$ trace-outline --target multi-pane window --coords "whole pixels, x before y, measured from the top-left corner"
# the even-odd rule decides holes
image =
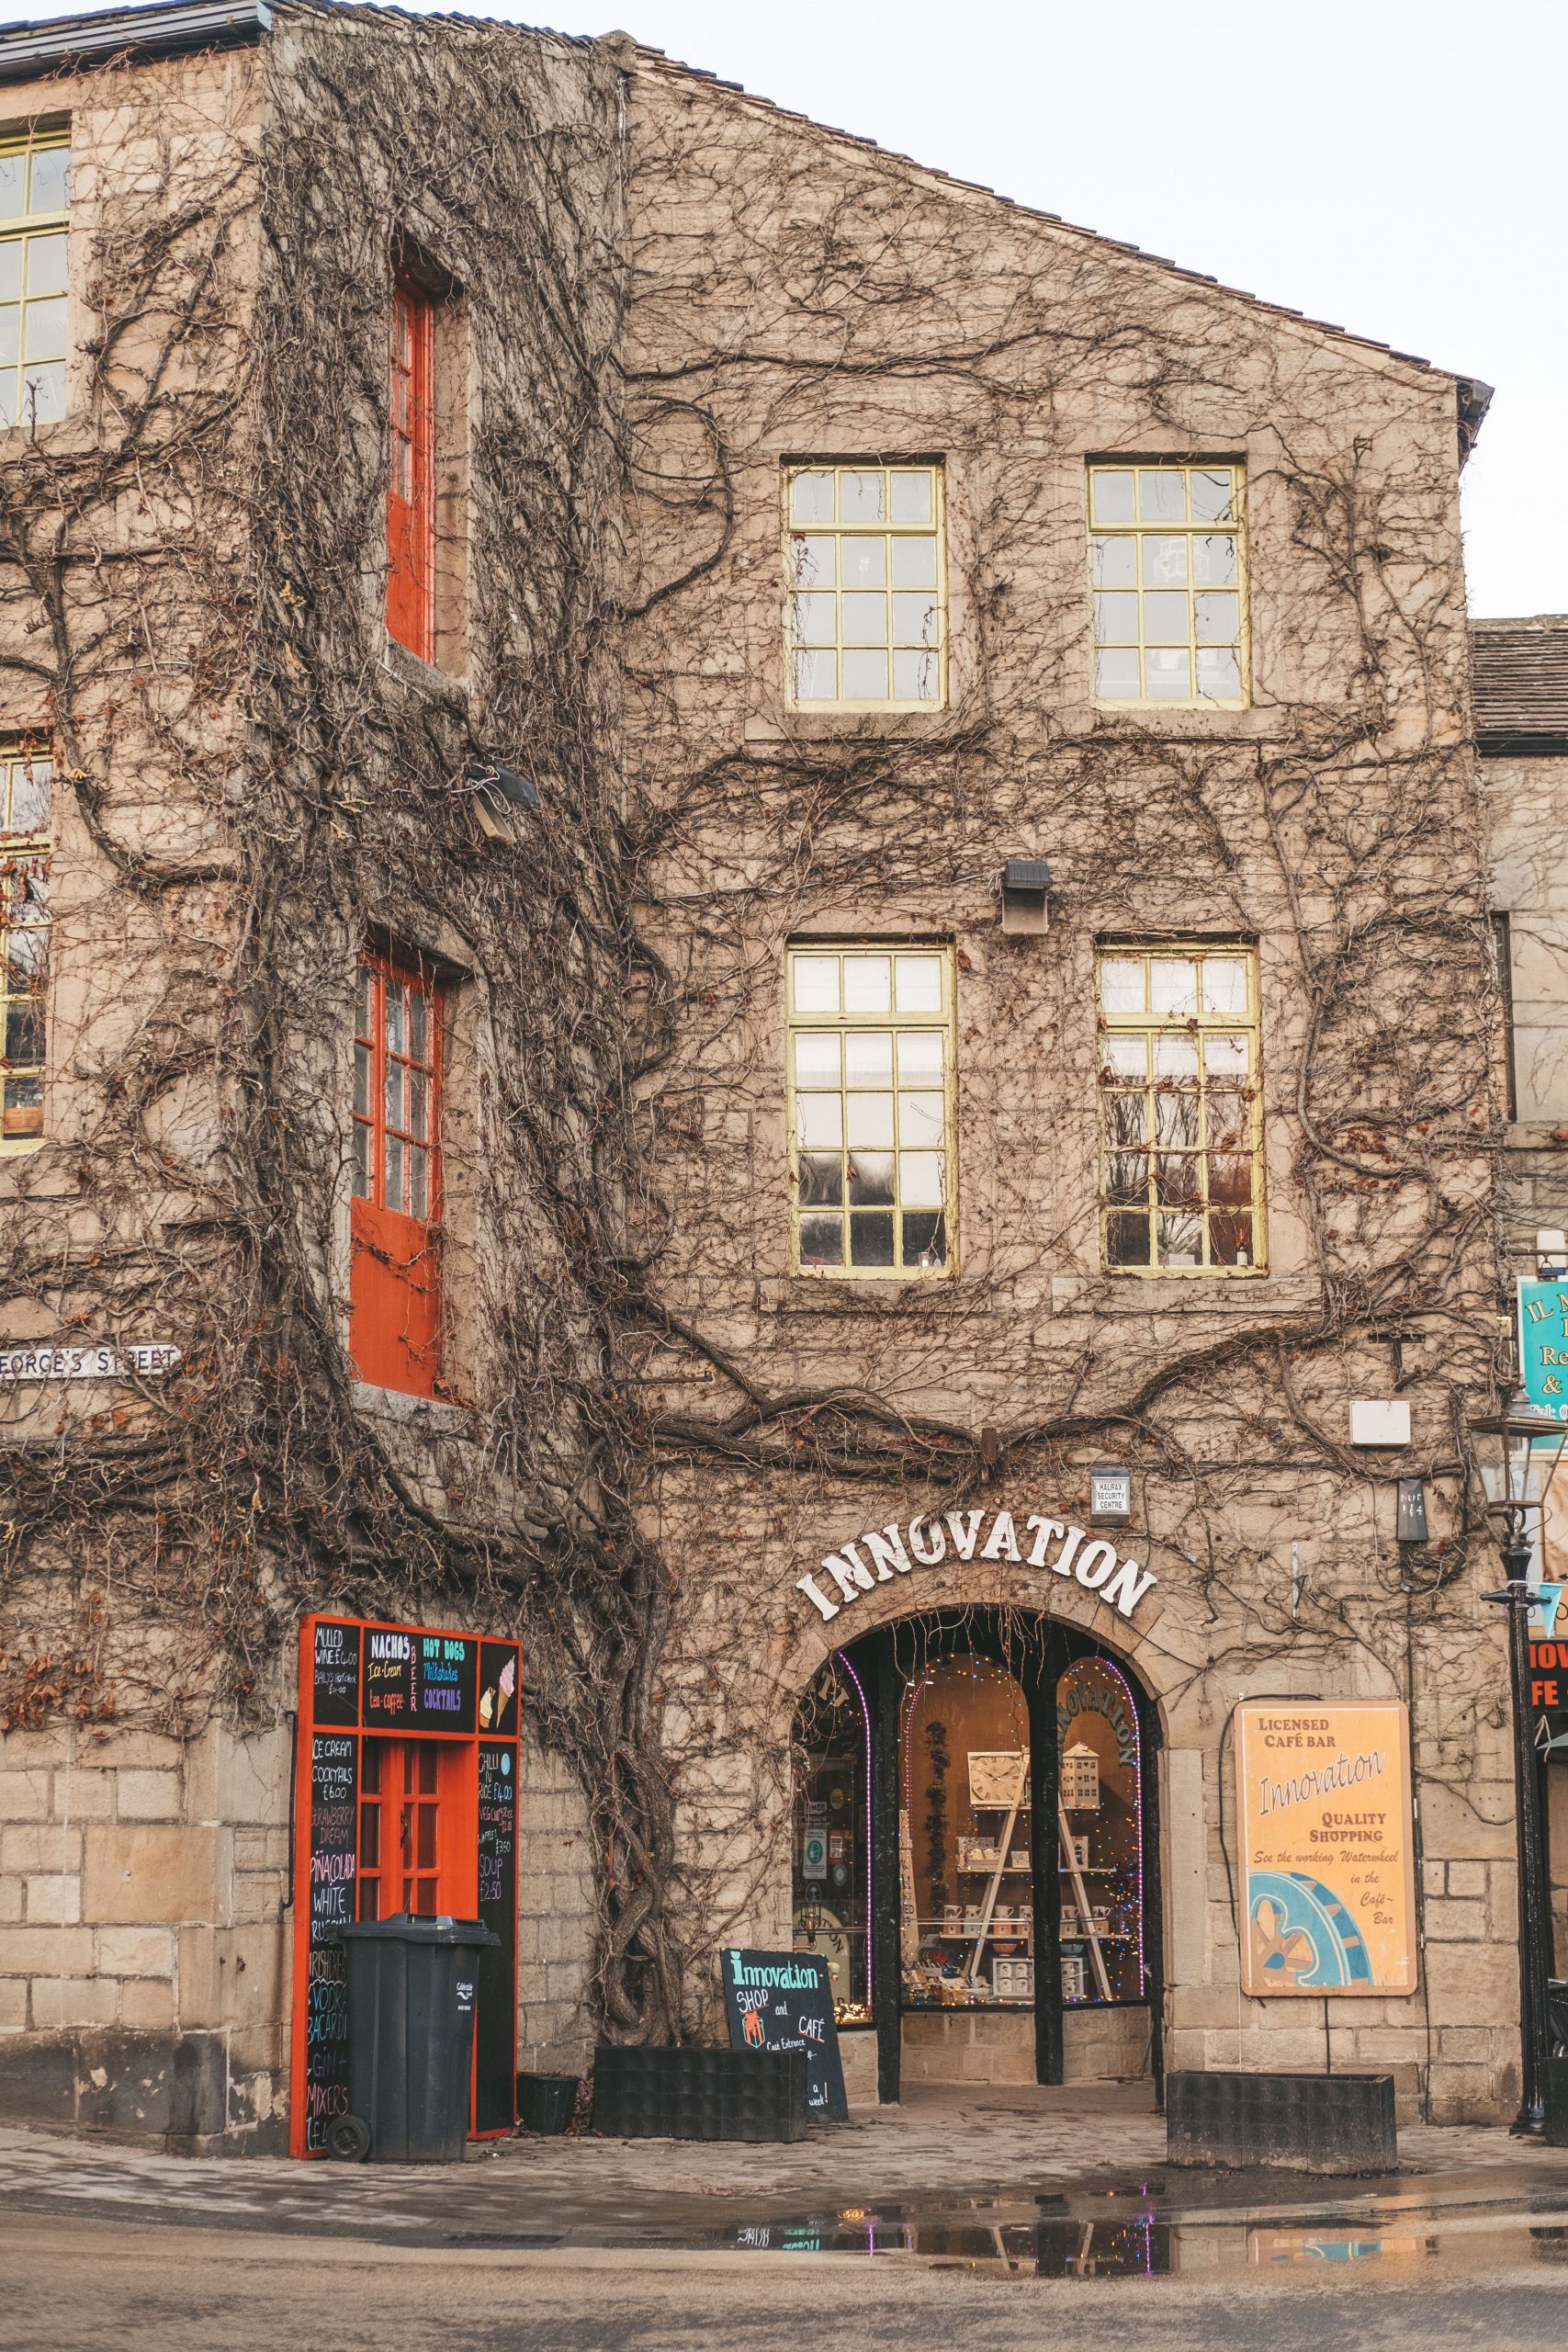
[[[42,1136],[50,929],[49,886],[51,760],[22,746],[0,748],[0,1148],[30,1144]]]
[[[1229,465],[1094,465],[1089,470],[1095,694],[1099,700],[1240,705],[1246,698],[1243,513],[1244,469]]]
[[[917,947],[814,946],[793,948],[788,955],[789,1102],[795,1259],[801,1270],[873,1276],[941,1274],[952,1266],[954,1150],[952,961],[947,950]]]
[[[424,1918],[437,1915],[441,1875],[440,1802],[441,1759],[438,1744],[431,1740],[367,1739],[362,1745],[356,1908],[359,1920],[376,1920],[400,1912]]]
[[[432,977],[368,954],[358,967],[354,1059],[350,1344],[355,1366],[366,1382],[411,1393],[433,1395],[439,1369],[440,1308],[439,1262],[441,1023],[439,997]]]
[[[420,977],[389,965],[364,963],[359,967],[355,1059],[355,1196],[423,1220],[433,1214],[438,1025],[434,988]]]
[[[67,216],[70,151],[68,129],[62,126],[0,141],[0,425],[45,424],[62,415],[65,408]]]
[[[388,627],[392,638],[423,660],[434,660],[435,630],[434,342],[436,304],[433,297],[401,271],[394,279],[390,368],[390,439],[388,525]]]
[[[1107,946],[1099,956],[1100,1154],[1100,1214],[1103,1264],[1111,1270],[1179,1273],[1256,1269],[1265,1262],[1256,955],[1245,945],[1206,945]]]
[[[786,650],[788,700],[795,708],[931,708],[945,700],[942,477],[938,467],[856,465],[789,468],[784,476],[785,515]]]

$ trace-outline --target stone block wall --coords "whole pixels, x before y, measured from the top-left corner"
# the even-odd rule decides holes
[[[1165,1759],[1168,1997],[1168,2067],[1389,2073],[1394,2079],[1399,2120],[1451,2123],[1498,2122],[1512,2113],[1518,2098],[1517,1879],[1507,1757],[1498,1736],[1461,1796],[1448,1786],[1437,1757],[1421,1742],[1419,1795],[1424,1853],[1416,1890],[1420,1974],[1415,1991],[1403,1996],[1308,1996],[1254,2001],[1241,1994],[1234,1906],[1240,1866],[1225,1850],[1235,1823],[1229,1762],[1217,1749],[1171,1749]]]
[[[519,2014],[518,2064],[521,2071],[584,2075],[591,2067],[595,2033],[588,1999],[597,1919],[592,1877],[589,1823],[581,1792],[562,1758],[542,1750],[525,1738],[522,1749],[519,1884]]]
[[[257,2151],[281,2148],[287,2097],[288,1744],[285,1726],[247,1740],[213,1726],[189,1744],[148,1732],[22,1731],[0,1737],[0,2109],[9,2120],[58,2121],[149,2133],[171,2146],[244,2145]]]

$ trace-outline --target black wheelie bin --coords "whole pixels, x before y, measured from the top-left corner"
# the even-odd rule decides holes
[[[461,2160],[468,2134],[479,1953],[501,1940],[479,1921],[400,1915],[346,1926],[337,1935],[346,1951],[349,2032],[349,2109],[328,2128],[328,2152],[344,2160],[391,2163],[437,2163]]]

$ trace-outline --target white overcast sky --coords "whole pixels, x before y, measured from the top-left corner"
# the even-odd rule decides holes
[[[1495,386],[1495,398],[1464,481],[1471,610],[1481,616],[1568,610],[1568,0],[1212,0],[1195,10],[1156,0],[550,0],[548,22],[579,35],[618,29],[791,107],[1028,203]],[[462,12],[536,22],[541,6],[480,3]],[[52,14],[37,1],[5,17]]]

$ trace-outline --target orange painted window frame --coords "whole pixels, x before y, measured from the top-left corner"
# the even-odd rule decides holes
[[[441,1375],[442,1102],[444,1070],[444,1002],[439,984],[429,971],[367,948],[359,958],[355,1014],[349,1349],[358,1376],[368,1384],[407,1394],[434,1396]],[[401,1023],[401,1047],[389,1041],[389,1000],[397,1005]],[[389,1084],[396,1091],[396,1117],[389,1115]],[[423,1019],[423,1049],[416,1043],[416,1017]],[[423,1182],[417,1178],[423,1154]]]
[[[435,648],[435,548],[436,537],[434,423],[435,300],[406,272],[398,271],[393,281],[389,386],[390,438],[388,508],[387,624],[390,637],[421,660],[434,662]]]

